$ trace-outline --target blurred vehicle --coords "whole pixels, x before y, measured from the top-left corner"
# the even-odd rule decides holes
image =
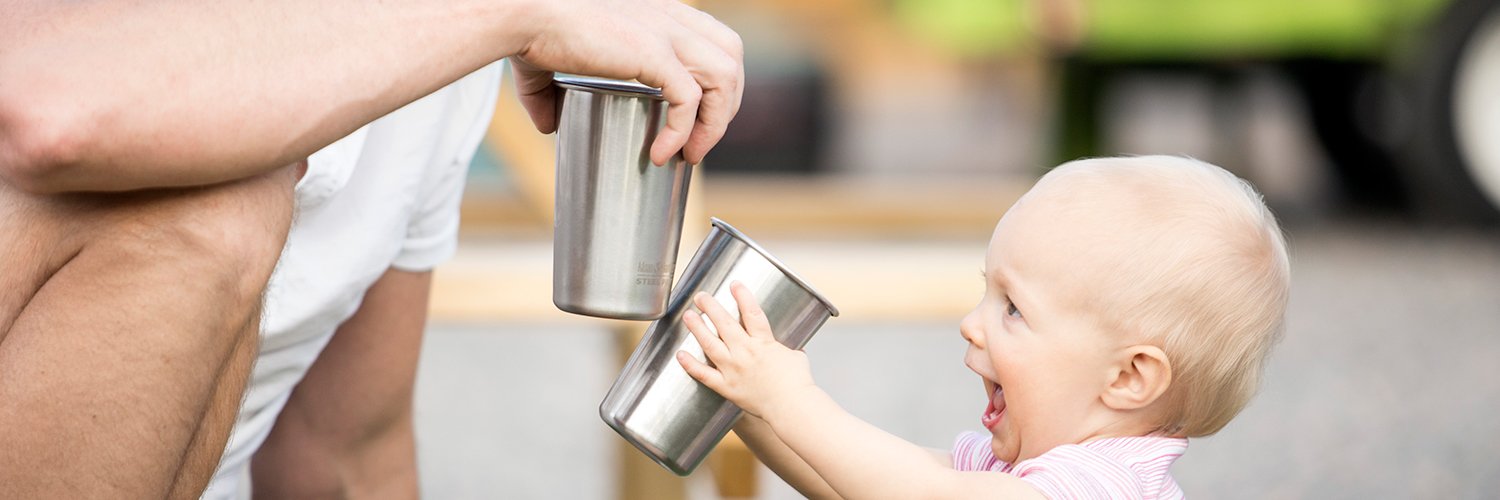
[[[1279,66],[1304,96],[1314,131],[1328,154],[1344,192],[1355,201],[1384,206],[1407,206],[1435,219],[1500,222],[1500,0],[1039,0],[1028,6],[1041,12],[1046,35],[1065,48],[1062,77],[1059,148],[1064,158],[1099,154],[1100,95],[1117,75],[1141,71],[1204,71],[1232,75],[1234,68],[1253,63]]]
[[[900,78],[882,67],[902,67],[906,58],[935,54],[962,63],[945,65],[946,70],[980,75],[988,65],[1006,65],[1027,59],[1028,49],[1043,41],[1048,58],[1057,62],[1055,157],[1041,163],[1116,152],[1105,150],[1105,97],[1124,77],[1153,72],[1204,74],[1214,85],[1228,87],[1273,67],[1304,98],[1311,131],[1325,151],[1344,197],[1364,205],[1412,209],[1433,219],[1500,222],[1500,0],[826,0],[818,2],[763,0],[752,3],[767,13],[760,22],[735,19],[747,42],[748,64],[745,107],[712,158],[717,170],[815,174],[831,137],[847,138],[844,132],[828,131],[871,116],[849,113],[848,101],[835,101],[830,95],[851,95],[850,83],[865,78]],[[813,27],[802,31],[787,29],[788,18]],[[903,48],[912,41],[932,50],[929,54]],[[724,0],[713,4],[722,9],[751,3]]]

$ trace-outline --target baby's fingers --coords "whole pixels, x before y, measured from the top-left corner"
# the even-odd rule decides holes
[[[736,281],[731,284],[731,293],[737,302],[742,323],[749,337],[763,337],[774,341],[774,335],[766,315],[752,292],[743,283]]]
[[[717,364],[729,361],[730,354],[726,346],[712,327],[705,323],[697,313],[692,311],[686,311],[683,315],[683,323],[698,342],[708,360]]]
[[[695,303],[710,319],[721,340],[728,346],[735,346],[747,336],[740,324],[716,299],[706,293],[700,292],[694,296]]]
[[[678,351],[675,356],[683,368],[691,377],[718,393],[722,393],[722,389],[724,386],[724,379],[722,373],[697,359],[686,351]]]

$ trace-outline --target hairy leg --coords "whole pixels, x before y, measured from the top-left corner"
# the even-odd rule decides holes
[[[267,440],[255,454],[252,465],[253,493],[257,499],[313,498],[411,499],[420,497],[413,425],[412,400],[421,343],[426,323],[431,273],[389,270],[368,290],[358,311],[341,326],[291,396]]]
[[[195,499],[200,497],[217,467],[237,415],[251,370],[259,348],[259,336],[260,316],[258,307],[250,321],[237,335],[237,341],[214,384],[207,408],[200,420],[191,442],[183,455],[183,462],[175,476],[168,498],[179,499]]]
[[[287,169],[227,184],[181,190],[116,194],[30,195],[0,184],[0,498],[196,498],[215,468],[236,413],[257,340],[260,296],[282,248],[290,221],[295,169]]]

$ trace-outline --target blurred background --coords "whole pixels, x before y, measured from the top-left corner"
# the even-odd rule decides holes
[[[1286,332],[1257,400],[1219,435],[1194,441],[1173,472],[1189,495],[1219,498],[1494,498],[1500,481],[1500,145],[1500,1],[1477,0],[702,0],[695,4],[739,32],[746,46],[746,90],[740,115],[695,177],[679,266],[685,265],[714,215],[736,225],[804,276],[842,310],[808,345],[816,379],[849,411],[920,445],[946,448],[961,430],[978,430],[987,395],[964,365],[956,323],[979,298],[983,285],[976,275],[991,228],[1004,211],[1048,167],[1082,156],[1159,153],[1189,155],[1221,165],[1258,185],[1290,234],[1294,285]],[[553,142],[535,132],[508,93],[471,173],[460,253],[437,273],[433,312],[418,381],[418,434],[423,488],[429,498],[799,498],[731,439],[695,474],[681,480],[648,461],[600,421],[596,408],[645,325],[568,315],[550,305]]]

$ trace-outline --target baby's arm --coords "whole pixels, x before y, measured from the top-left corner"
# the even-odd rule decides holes
[[[713,323],[716,333],[696,314],[684,315],[684,322],[715,366],[711,367],[683,352],[677,356],[690,375],[744,409],[749,416],[763,420],[771,432],[749,423],[750,436],[741,435],[777,473],[811,498],[828,494],[823,485],[844,498],[1042,498],[1037,490],[1008,474],[959,472],[952,469],[951,459],[898,438],[848,414],[812,382],[806,355],[777,343],[764,316],[749,291],[737,283],[730,289],[740,307],[742,323],[736,320],[714,300],[701,293],[694,301]]]
[[[805,497],[812,499],[834,499],[841,498],[815,470],[778,438],[766,422],[755,416],[746,413],[736,425],[735,432],[751,451],[775,473]],[[948,450],[926,448],[925,450],[940,464],[951,464],[952,457]]]
[[[841,497],[812,468],[775,435],[766,422],[753,415],[745,414],[736,425],[734,429],[737,435],[744,441],[751,451],[775,473],[808,499],[836,499]]]

